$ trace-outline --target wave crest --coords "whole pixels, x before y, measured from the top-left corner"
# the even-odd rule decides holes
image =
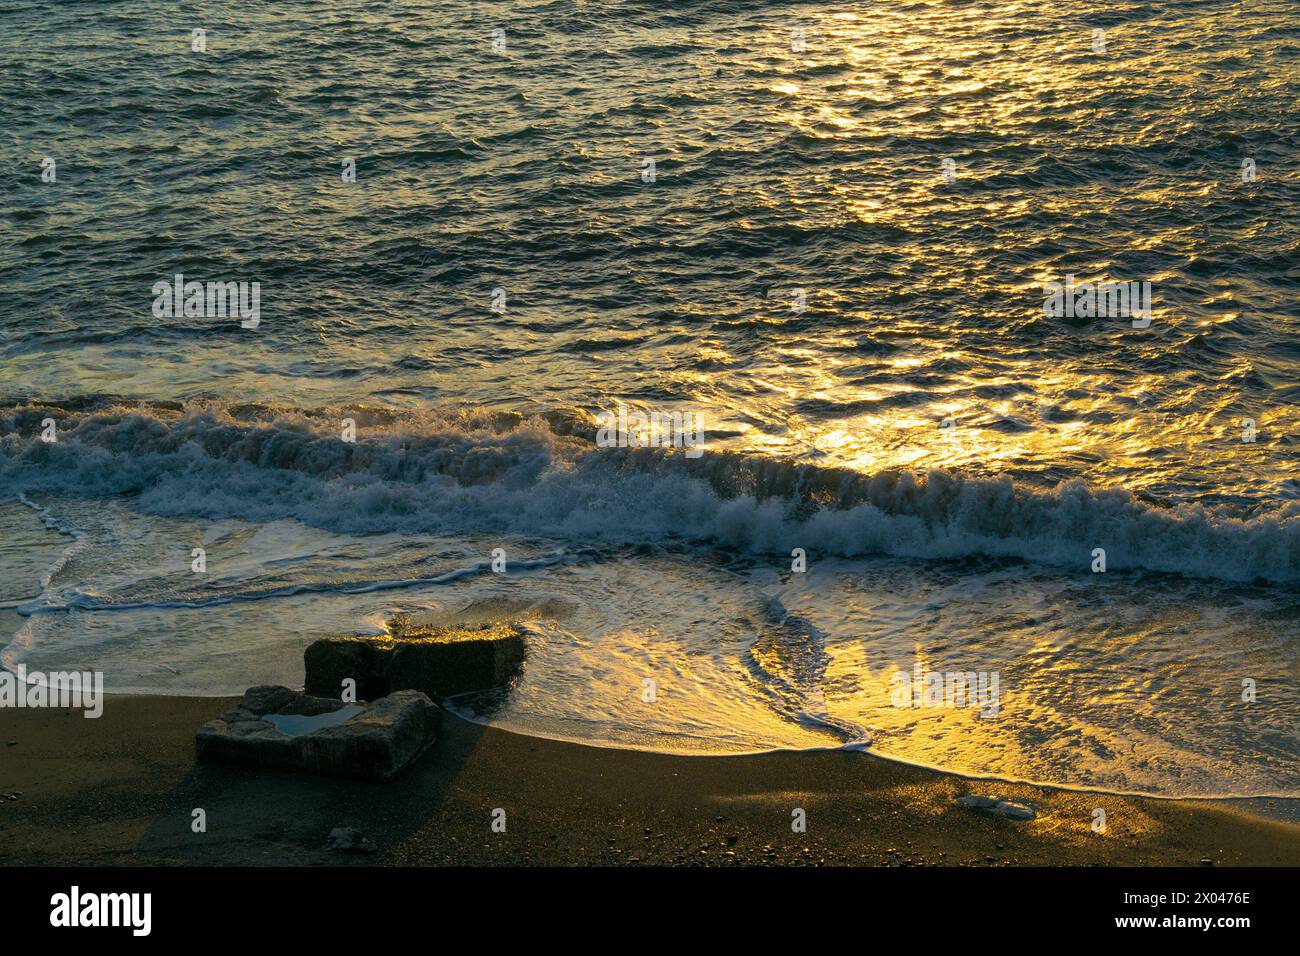
[[[1120,488],[1097,489],[1078,481],[1038,490],[1001,478],[972,478],[939,471],[864,473],[719,451],[691,459],[650,449],[597,449],[591,419],[577,412],[529,416],[483,409],[446,409],[404,413],[380,408],[311,411],[259,405],[123,405],[104,400],[55,406],[26,405],[0,413],[0,494],[137,495],[140,507],[152,513],[266,521],[289,518],[336,532],[495,532],[605,543],[692,543],[762,554],[858,557],[879,554],[925,559],[985,556],[1089,568],[1094,548],[1104,548],[1110,570],[1142,569],[1238,581],[1300,581],[1300,503],[1290,502],[1269,513],[1242,518],[1191,503],[1164,508]],[[40,441],[41,421],[56,418],[58,441]],[[340,437],[344,417],[356,421],[356,442]]]

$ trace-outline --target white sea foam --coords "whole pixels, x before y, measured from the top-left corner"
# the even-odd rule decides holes
[[[19,410],[0,415],[0,494],[137,495],[140,509],[158,515],[236,518],[263,522],[292,518],[318,528],[347,533],[500,532],[581,542],[626,543],[691,542],[756,554],[787,554],[795,547],[826,556],[888,555],[919,558],[1006,557],[1079,568],[1089,568],[1093,549],[1104,548],[1109,571],[1141,569],[1237,581],[1300,581],[1300,502],[1280,502],[1274,509],[1243,517],[1191,503],[1160,507],[1121,488],[1097,489],[1075,481],[1037,490],[1004,478],[970,478],[941,472],[864,474],[729,454],[706,454],[695,462],[647,450],[598,449],[569,422],[561,435],[541,419],[504,421],[485,412],[410,414],[362,425],[356,444],[342,441],[325,414],[289,411],[253,416],[214,405],[179,414],[114,408],[67,417],[56,444],[41,443],[28,425],[38,412]]]
[[[892,558],[816,559],[805,574],[789,573],[788,558],[730,556],[691,547],[599,547],[574,551],[572,543],[499,534],[354,534],[323,531],[288,519],[269,523],[141,513],[136,499],[33,496],[28,499],[80,535],[81,551],[52,576],[34,613],[11,623],[18,630],[0,663],[47,671],[82,666],[104,672],[109,691],[227,695],[261,683],[301,684],[304,648],[318,636],[336,633],[382,633],[397,612],[447,624],[506,619],[531,621],[526,667],[507,693],[456,701],[458,710],[518,731],[612,745],[705,754],[858,746],[869,736],[874,751],[968,773],[1173,794],[1253,794],[1293,792],[1297,716],[1294,588],[1212,582],[1175,575],[1099,575],[1019,562],[949,562]],[[919,665],[926,671],[997,671],[1004,699],[994,721],[969,708],[895,707],[891,677]],[[30,510],[14,503],[2,516],[22,536],[23,521],[51,542]],[[483,573],[484,559],[499,546],[509,555],[506,574]],[[207,549],[207,573],[192,572],[189,551],[196,541]],[[1243,677],[1259,686],[1257,702],[1241,703]],[[31,590],[47,558],[27,562]]]

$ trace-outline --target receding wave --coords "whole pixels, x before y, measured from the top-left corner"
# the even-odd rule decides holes
[[[1045,490],[998,478],[891,471],[872,475],[738,453],[707,451],[697,459],[653,449],[597,449],[590,419],[578,412],[528,416],[474,407],[403,413],[388,409],[310,410],[216,403],[125,405],[104,399],[57,405],[23,405],[0,412],[0,495],[135,496],[146,513],[266,521],[291,518],[334,532],[505,533],[608,543],[696,543],[748,553],[789,555],[795,547],[814,555],[854,557],[878,554],[925,559],[989,556],[1088,568],[1095,548],[1105,549],[1108,570],[1146,570],[1239,581],[1300,581],[1300,502],[1286,502],[1271,511],[1239,516],[1197,504],[1162,505],[1119,488],[1095,488],[1073,480]],[[343,418],[356,422],[355,442],[342,438]],[[45,420],[55,419],[55,441],[41,440]]]

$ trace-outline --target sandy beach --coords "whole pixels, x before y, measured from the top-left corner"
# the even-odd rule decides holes
[[[1174,801],[975,781],[899,764],[864,753],[825,752],[729,757],[683,757],[573,745],[480,727],[446,714],[439,743],[397,779],[385,785],[195,764],[193,731],[234,703],[222,698],[113,697],[99,720],[84,719],[78,711],[5,710],[0,719],[0,864],[367,865],[748,865],[765,864],[903,866],[1084,865],[1297,865],[1300,861],[1300,826],[1211,801]],[[990,817],[955,805],[957,796],[992,792],[1034,805],[1038,819],[1022,822]],[[342,853],[325,848],[335,827],[355,827],[373,843],[373,852]],[[1259,804],[1272,817],[1292,814],[1288,801]],[[806,811],[807,833],[791,832],[792,810]],[[190,829],[196,807],[206,811],[206,833]],[[505,810],[505,833],[491,831],[492,811]],[[1106,832],[1098,835],[1091,827],[1096,809],[1106,812]]]

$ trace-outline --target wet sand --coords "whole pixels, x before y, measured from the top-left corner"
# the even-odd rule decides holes
[[[442,738],[418,763],[387,785],[195,764],[193,738],[196,727],[230,707],[229,698],[113,697],[98,720],[84,719],[79,711],[3,710],[0,720],[0,864],[140,864],[249,865],[396,864],[939,865],[1300,865],[1300,825],[1252,815],[1224,802],[1158,800],[968,780],[855,752],[792,753],[737,757],[683,757],[597,748],[520,736],[445,716]],[[958,795],[993,793],[1036,806],[1038,819],[1022,822],[992,817],[956,806]],[[343,854],[325,848],[334,827],[354,827],[375,844],[371,853]],[[1293,813],[1292,801],[1263,801],[1256,807],[1281,818]],[[207,832],[192,832],[194,809],[206,811]],[[806,812],[807,832],[792,832],[793,810]],[[505,833],[492,832],[493,810],[505,810]],[[1093,833],[1094,810],[1106,811],[1106,833]]]

